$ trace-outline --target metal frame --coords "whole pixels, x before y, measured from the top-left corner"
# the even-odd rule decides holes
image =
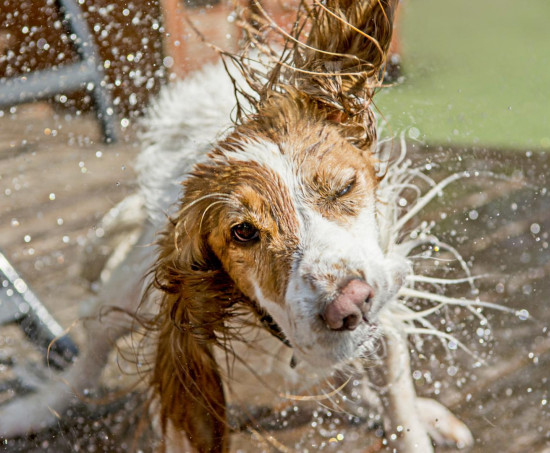
[[[81,10],[75,0],[57,0],[61,11],[66,21],[69,32],[77,37],[73,42],[80,61],[76,63],[34,72],[21,76],[0,79],[0,106],[9,106],[48,98],[58,93],[69,93],[82,89],[91,83],[95,106],[105,142],[110,143],[115,142],[117,137],[117,125],[112,98],[104,80],[103,64],[99,58],[98,50],[93,37],[84,18]]]
[[[12,323],[18,323],[27,337],[44,352],[47,363],[57,368],[62,368],[73,360],[78,353],[78,349],[72,340],[57,322],[12,266],[4,255],[0,251],[0,326]]]

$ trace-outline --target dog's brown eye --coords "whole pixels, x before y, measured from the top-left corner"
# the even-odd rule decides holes
[[[334,194],[338,198],[342,197],[351,191],[351,190],[355,184],[355,179],[351,181],[350,181],[347,186],[346,186]]]
[[[259,233],[258,229],[251,224],[244,221],[243,223],[233,226],[231,230],[232,236],[235,240],[242,243],[249,242],[255,240],[259,237]]]

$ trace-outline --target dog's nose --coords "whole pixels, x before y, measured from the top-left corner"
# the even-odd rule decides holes
[[[360,280],[354,279],[347,283],[342,289],[339,295],[327,305],[322,316],[328,327],[332,330],[354,330],[362,321],[365,317],[370,307],[370,302],[374,294],[372,287]]]

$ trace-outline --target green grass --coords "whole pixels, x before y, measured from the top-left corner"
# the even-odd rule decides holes
[[[389,120],[394,132],[413,126],[419,129],[421,140],[434,144],[446,143],[522,149],[550,149],[550,0],[403,0],[399,26],[401,35],[404,83],[384,90],[377,98],[378,108]]]

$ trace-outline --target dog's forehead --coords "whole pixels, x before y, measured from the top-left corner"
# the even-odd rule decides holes
[[[282,154],[277,144],[267,140],[257,138],[253,139],[247,137],[227,148],[220,148],[219,153],[215,158],[219,171],[214,176],[212,183],[220,185],[220,191],[227,193],[234,203],[226,204],[236,221],[241,217],[252,216],[251,220],[262,225],[267,217],[273,217],[278,224],[284,219],[292,216],[296,206],[296,191],[297,185],[296,174],[288,157]],[[294,224],[296,222],[289,221],[284,223]]]
[[[312,209],[327,215],[327,208],[319,198],[324,194],[330,198],[354,181],[361,181],[361,191],[375,188],[376,184],[371,158],[366,157],[329,125],[307,125],[303,129],[295,128],[283,134],[252,134],[236,133],[220,144],[213,156],[217,169],[211,183],[230,196],[234,203],[227,205],[230,222],[249,220],[258,225],[267,225],[273,220],[282,228],[286,224],[297,227],[297,221],[279,223],[280,220],[290,215],[299,217]],[[347,202],[358,206],[363,203],[358,198],[359,192],[355,191],[355,200],[351,199]],[[332,217],[340,212],[336,207]]]
[[[226,162],[235,163],[247,162],[256,164],[277,174],[287,185],[291,189],[295,189],[295,184],[306,184],[316,177],[321,176],[331,177],[341,173],[350,175],[354,172],[361,171],[370,171],[373,167],[372,160],[350,143],[337,132],[335,127],[327,125],[318,125],[305,122],[288,129],[280,134],[273,133],[252,135],[236,134],[231,141],[231,145],[224,149],[222,153]]]
[[[329,179],[343,179],[350,178],[357,173],[370,170],[371,159],[365,159],[359,150],[338,134],[324,131],[304,141],[295,141],[284,145],[284,150],[292,154],[296,166],[305,184],[318,180]]]

